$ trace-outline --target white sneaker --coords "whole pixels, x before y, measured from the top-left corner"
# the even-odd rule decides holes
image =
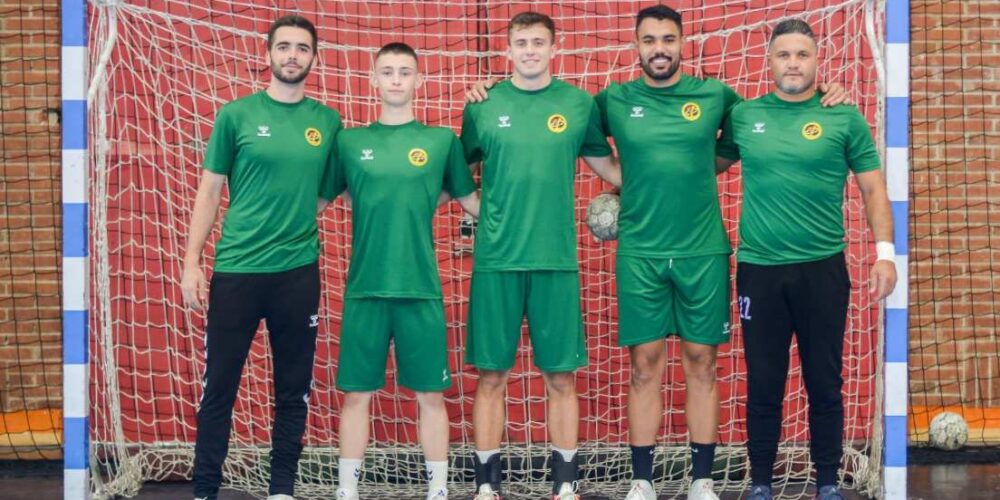
[[[576,493],[577,487],[575,482],[573,483],[563,483],[560,488],[557,494],[553,495],[552,500],[579,500],[580,498]]]
[[[479,490],[473,498],[473,500],[501,500],[501,497],[498,492],[494,491],[489,483],[481,485]]]
[[[426,500],[447,500],[448,496],[448,490],[443,488],[435,491],[429,491]]]
[[[361,500],[357,491],[353,491],[343,488],[338,488],[337,493],[336,500]]]
[[[294,500],[294,497],[284,494],[279,494],[275,495],[269,495],[266,500]]]
[[[643,480],[633,480],[631,483],[631,488],[625,499],[626,500],[656,500],[657,496],[654,487],[649,481]]]
[[[687,498],[689,500],[719,500],[719,498],[714,492],[714,480],[707,478],[693,481],[689,490]]]

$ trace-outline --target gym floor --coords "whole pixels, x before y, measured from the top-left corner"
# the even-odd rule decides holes
[[[918,500],[956,499],[971,500],[991,500],[1000,498],[1000,463],[968,465],[914,465],[909,467],[908,482],[908,498]],[[56,499],[62,496],[61,473],[57,467],[13,465],[7,464],[0,471],[1,497],[7,500],[31,500]],[[190,483],[183,482],[147,483],[136,498],[143,500],[159,500],[191,498]],[[220,500],[247,500],[258,498],[244,493],[225,491],[219,496]],[[721,495],[722,500],[735,500],[741,498],[741,494],[728,492]],[[844,496],[849,500],[864,498],[848,491]],[[583,500],[605,500],[606,497],[584,495]],[[670,498],[663,495],[660,500]]]

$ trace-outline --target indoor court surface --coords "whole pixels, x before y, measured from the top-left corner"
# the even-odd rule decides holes
[[[813,499],[813,481],[832,482],[834,459],[824,460],[840,429],[848,500],[877,491],[883,500],[1000,498],[1000,0],[32,0],[0,0],[0,500],[191,499],[195,442],[230,439],[222,500],[264,498],[272,470],[298,474],[299,495],[315,499],[359,479],[363,499],[403,498],[373,488],[420,492],[427,478],[450,478],[452,500],[471,499],[474,450],[502,450],[509,495],[543,497],[550,489],[555,443],[580,450],[578,475],[584,500],[622,491],[649,466],[636,443],[654,443],[653,465],[663,500],[710,468],[722,500],[740,499],[750,475],[749,434],[763,413],[758,398],[762,370],[784,365],[746,356],[776,344],[751,330],[777,301],[737,291],[737,262],[753,265],[754,226],[788,229],[803,241],[826,239],[822,261],[843,253],[844,280],[810,279],[810,291],[846,293],[846,303],[817,298],[795,326],[831,324],[816,313],[829,304],[845,303],[846,325],[822,337],[830,360],[842,360],[841,404],[835,390],[806,393],[805,379],[836,381],[836,369],[814,368],[809,342],[791,344],[781,411],[775,482],[778,498]],[[295,153],[323,151],[308,164],[333,171],[402,140],[340,140],[381,119],[376,52],[388,43],[412,45],[421,80],[403,117],[490,147],[484,137],[522,132],[519,112],[566,104],[557,99],[514,105],[504,89],[521,81],[514,16],[532,9],[556,24],[551,38],[536,37],[534,44],[551,51],[551,76],[568,84],[589,108],[592,128],[560,106],[529,120],[540,132],[510,148],[525,157],[473,170],[468,197],[497,177],[522,179],[504,210],[485,192],[481,226],[455,202],[425,204],[424,223],[365,224],[365,197],[349,185],[314,217],[310,177],[298,200],[233,211],[233,205],[270,197],[241,194],[239,176],[217,179],[221,206],[197,264],[186,253],[198,250],[196,192],[228,131],[223,105],[272,89],[281,43],[268,47],[268,29],[279,17],[299,15],[315,26],[304,76],[288,88],[314,101],[323,114],[293,120],[294,142],[278,139],[287,114],[240,118],[250,143],[275,145],[271,155],[239,151],[302,172]],[[279,320],[246,324],[257,329],[241,372],[232,414],[212,411],[220,356],[208,357],[208,314],[183,298],[200,275],[225,278],[228,227],[267,229],[274,208],[300,214],[320,283],[318,308],[308,312],[309,341],[290,350]],[[516,320],[475,320],[471,296],[504,310],[511,286],[472,287],[473,273],[496,272],[486,248],[563,248],[562,261],[527,259],[531,271],[579,270],[558,292],[533,292],[547,307],[524,300],[529,316],[555,315],[563,304],[582,323],[575,379],[555,386],[542,372],[524,325],[505,389],[471,365],[480,358],[468,325],[487,324],[517,334]],[[383,355],[355,355],[343,309],[355,296],[347,271],[366,259],[390,280],[420,274],[436,290],[423,295],[411,285],[376,294],[440,299],[444,342],[414,341],[437,355],[390,361],[371,396],[368,449],[357,473],[350,436],[361,436],[357,398],[347,397],[352,363],[380,368]],[[808,111],[764,116],[727,127],[743,111],[784,94],[777,41],[796,23],[814,39],[808,61],[817,76],[794,95],[840,86],[849,102],[830,109],[855,115],[849,128]],[[635,272],[618,273],[637,240],[648,240],[642,258],[669,260],[670,275],[683,275],[681,260],[713,253],[719,280],[694,279],[682,288],[711,289],[719,308],[663,303],[639,309]],[[662,373],[647,377],[626,345],[630,323],[653,333],[697,328],[658,316],[687,307],[718,311],[719,350],[708,357],[672,336],[665,342]],[[599,176],[573,153],[560,171],[551,146],[585,128],[608,137],[625,177],[621,239],[603,239],[601,229],[618,231],[618,212],[594,209],[613,197],[614,176]],[[429,367],[432,374],[445,399],[433,431],[452,462],[424,461],[421,448],[428,398],[404,388],[402,374]],[[275,400],[308,406],[299,462],[272,468],[266,456],[299,438],[272,440]],[[714,158],[733,131],[756,135],[767,169],[739,161],[720,174]],[[642,36],[637,13],[658,3],[671,8],[679,36]],[[505,410],[501,441],[484,446],[481,403],[493,388]],[[570,413],[547,394],[574,386],[579,440],[551,432],[548,424]],[[430,171],[426,145],[414,144],[390,185]],[[754,186],[754,171],[797,172],[772,184],[809,203],[788,203]],[[467,177],[466,163],[500,158],[468,144],[451,150],[452,173]],[[504,80],[489,103],[466,104],[467,90],[490,76]],[[421,226],[430,230],[422,264],[405,264],[415,247],[401,237]],[[685,409],[710,387],[719,422]],[[796,212],[764,224],[746,223],[763,206]],[[700,219],[711,222],[717,243],[703,245],[691,228]],[[270,249],[238,257],[247,262],[288,245],[256,236],[247,239]],[[301,389],[291,397],[274,382],[292,371]],[[864,146],[867,160],[838,161],[837,151]],[[892,274],[899,279],[891,293],[877,294],[870,285]],[[363,336],[393,311],[357,320]],[[379,210],[405,208],[406,196],[385,196]],[[358,232],[387,253],[357,251]],[[250,307],[241,295],[216,286],[214,295]],[[648,65],[670,62],[670,75],[657,79]],[[819,183],[821,168],[836,167],[835,183]],[[661,395],[662,413],[635,404]],[[782,257],[787,265],[813,264],[819,252],[802,259]],[[812,218],[809,206],[826,204],[828,217]],[[316,355],[289,363],[281,353],[308,353]],[[267,181],[258,194],[288,193]],[[686,209],[700,206],[709,217],[688,217]],[[683,249],[664,242],[685,235]],[[502,270],[524,272],[517,261]]]
[[[989,500],[1000,499],[1000,464],[979,465],[918,465],[908,467],[908,500]],[[44,500],[60,498],[62,493],[61,464],[55,463],[36,464],[27,466],[8,463],[0,467],[0,498],[7,500]],[[151,483],[144,486],[142,492],[134,498],[142,500],[173,500],[191,497],[190,484],[185,482]],[[258,499],[263,497],[223,489],[218,500],[245,500]],[[722,492],[720,500],[737,500],[743,497],[738,492]],[[621,500],[583,494],[580,500]],[[866,498],[849,491],[844,491],[845,500],[854,500]],[[466,500],[467,496],[451,495],[454,500]],[[383,500],[371,495],[361,497],[373,500]],[[659,500],[684,497],[660,496]],[[422,495],[412,500],[424,500]],[[411,500],[400,497],[398,500]]]

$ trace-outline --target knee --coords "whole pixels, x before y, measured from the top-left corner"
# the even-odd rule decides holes
[[[685,363],[684,366],[685,376],[689,383],[693,382],[705,385],[710,385],[715,383],[716,379],[716,357],[714,352],[698,351],[691,352],[687,351],[683,354]]]
[[[716,364],[717,354],[717,347],[708,345],[693,345],[689,344],[682,349],[682,355],[685,363],[696,370],[714,370]]]
[[[833,411],[842,411],[843,405],[843,397],[840,385],[833,386],[829,386],[811,390],[807,389],[810,411],[825,413]]]
[[[775,411],[780,412],[783,406],[784,398],[784,385],[779,388],[775,387],[769,387],[765,389],[757,387],[748,387],[747,396],[747,409],[748,413],[770,413]]]
[[[633,352],[630,382],[633,388],[644,388],[653,384],[658,384],[662,374],[662,367],[663,353],[661,349],[654,352]]]
[[[482,370],[479,377],[477,389],[480,395],[502,395],[507,383],[507,372],[503,371]]]
[[[550,396],[562,397],[566,397],[575,395],[576,383],[575,373],[569,372],[567,373],[555,373],[546,375],[546,385],[549,392]]]

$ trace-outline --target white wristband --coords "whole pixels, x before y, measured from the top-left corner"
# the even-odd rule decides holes
[[[876,243],[876,247],[877,261],[886,261],[895,262],[895,245],[891,242],[880,241]]]

